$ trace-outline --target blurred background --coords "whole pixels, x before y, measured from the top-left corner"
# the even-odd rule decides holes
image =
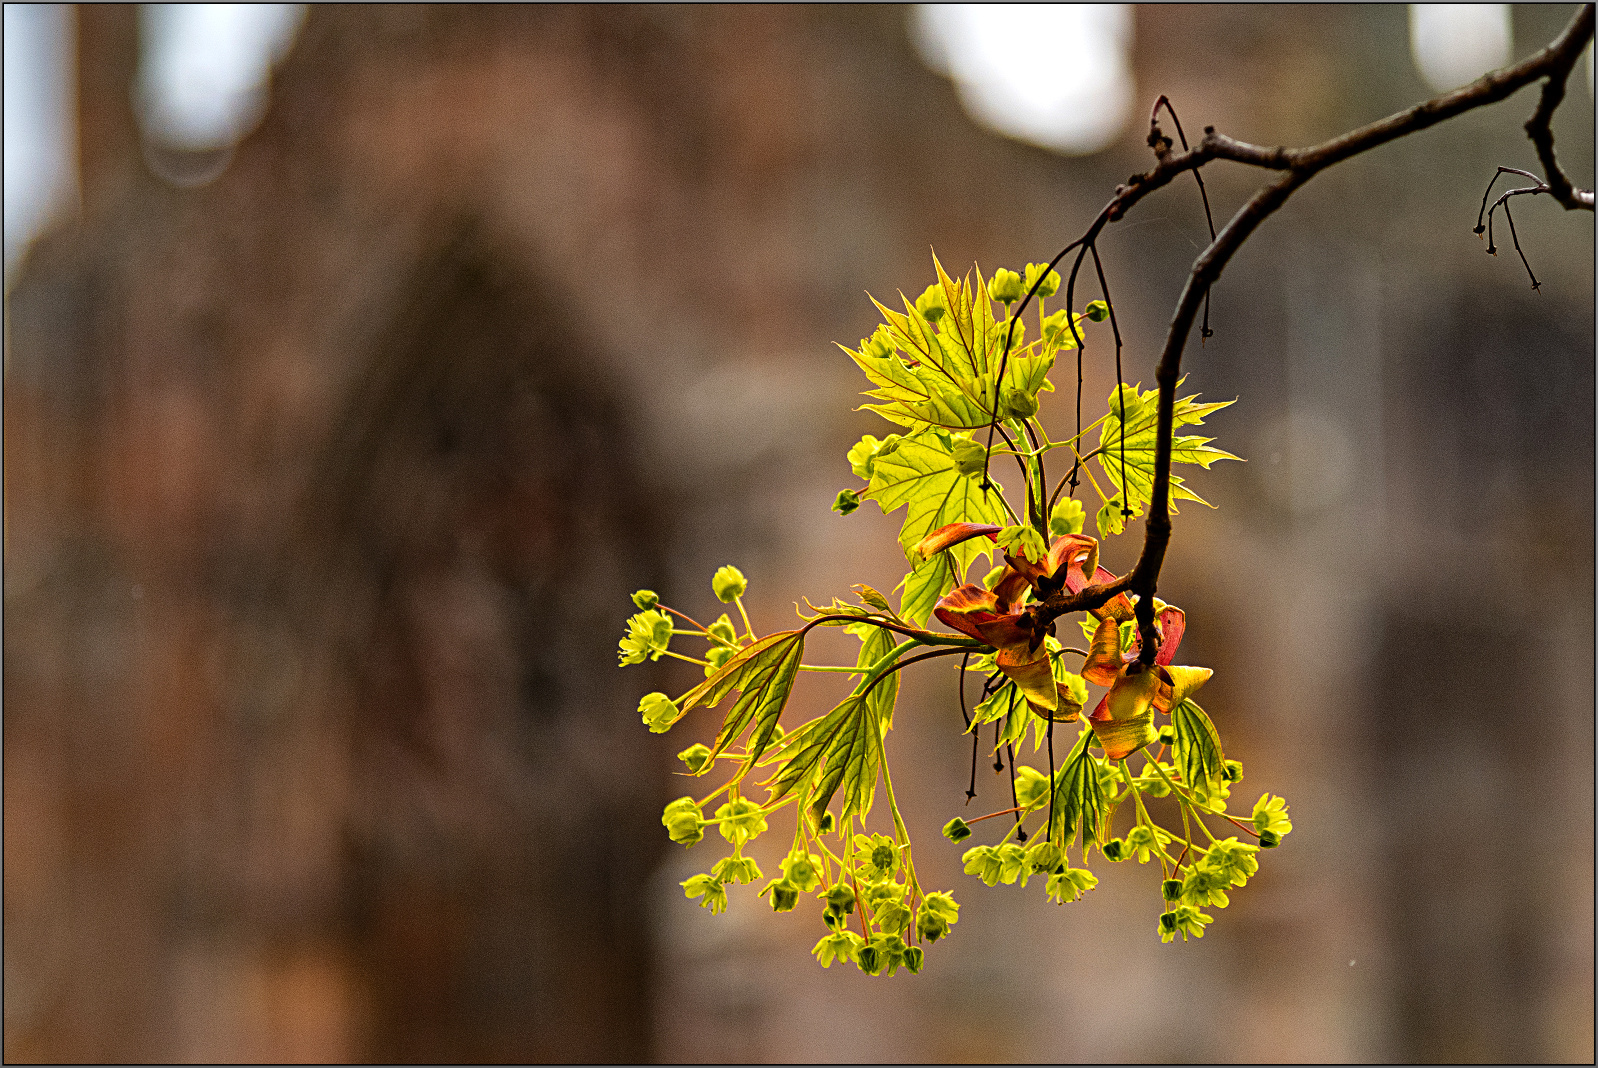
[[[757,629],[783,628],[795,602],[898,579],[897,516],[830,514],[851,443],[888,425],[854,408],[863,381],[831,342],[854,343],[879,321],[865,294],[918,293],[931,279],[930,248],[953,270],[1047,260],[1148,157],[1145,114],[1164,92],[1193,138],[1206,125],[1259,144],[1312,144],[1522,57],[1553,39],[1570,6],[1123,6],[972,10],[875,7],[5,7],[4,1053],[8,1060],[797,1061],[1590,1061],[1593,1056],[1593,216],[1522,197],[1515,223],[1542,290],[1534,293],[1511,250],[1489,258],[1470,228],[1495,166],[1538,167],[1522,130],[1537,89],[1343,164],[1309,184],[1248,243],[1215,289],[1211,340],[1188,345],[1186,390],[1238,401],[1204,428],[1245,459],[1193,478],[1218,509],[1183,508],[1160,590],[1189,613],[1185,660],[1217,669],[1204,703],[1248,773],[1236,797],[1285,794],[1297,828],[1200,943],[1161,945],[1148,872],[1099,863],[1100,889],[1063,909],[1032,888],[981,887],[936,829],[962,809],[967,757],[950,670],[909,673],[890,745],[925,879],[963,902],[962,921],[917,978],[820,969],[806,952],[823,930],[813,907],[774,917],[747,892],[714,918],[676,885],[716,857],[667,842],[659,808],[685,791],[673,753],[713,732],[713,715],[650,736],[637,720],[641,694],[691,685],[688,665],[613,666],[633,588],[712,615],[711,571],[729,561],[748,573]],[[1108,229],[1100,244],[1126,340],[1127,379],[1149,384],[1170,308],[1207,233],[1195,188],[1178,182]],[[1593,186],[1591,51],[1554,123],[1560,156],[1578,186]],[[1204,171],[1218,219],[1230,216],[1263,176],[1222,163]],[[1102,339],[1086,361],[1090,413],[1115,381]],[[821,712],[838,695],[807,678],[788,716]],[[1105,553],[1116,569],[1134,561],[1141,527]],[[1071,419],[1064,373],[1044,418]],[[988,770],[974,806],[1009,790]]]

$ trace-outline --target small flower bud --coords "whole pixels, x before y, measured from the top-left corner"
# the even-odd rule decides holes
[[[1025,391],[1012,388],[1006,388],[1002,391],[1000,413],[1002,418],[1023,419],[1036,415],[1039,407],[1036,397]]]
[[[880,358],[894,354],[895,348],[891,333],[886,325],[879,325],[876,331],[868,338],[862,340],[860,350],[868,355]]]
[[[767,830],[767,822],[759,806],[746,798],[735,798],[717,808],[716,816],[721,821],[719,829],[724,838],[735,846],[740,846]]]
[[[676,755],[685,765],[690,773],[697,774],[704,770],[709,762],[711,752],[710,748],[702,743],[696,743]]]
[[[858,956],[858,967],[867,974],[876,975],[881,969],[882,965],[881,952],[874,946],[867,945],[860,950]]]
[[[833,814],[829,811],[823,813],[822,817],[817,826],[817,831],[820,835],[832,832],[835,826]],[[775,730],[780,731],[781,728],[779,724]]]
[[[904,959],[905,967],[913,974],[920,974],[924,961],[924,951],[919,947],[908,947],[904,952]]]
[[[918,938],[927,942],[934,942],[948,933],[948,924],[941,918],[924,909],[918,917],[916,926]]]
[[[730,660],[737,655],[737,650],[723,646],[714,646],[706,654],[707,665],[704,672],[707,678],[713,675]]]
[[[1223,767],[1223,778],[1228,782],[1240,782],[1243,778],[1243,768],[1241,762],[1234,760],[1225,760]]]
[[[785,880],[775,882],[770,885],[771,895],[771,904],[773,911],[784,912],[793,910],[796,906],[799,894],[798,888],[788,884]]]
[[[1082,532],[1086,515],[1081,502],[1068,498],[1059,502],[1051,512],[1050,523],[1050,533],[1055,537]]]
[[[736,631],[727,614],[723,613],[708,629],[711,636],[727,644],[736,644]]]
[[[712,876],[724,883],[751,883],[763,877],[763,873],[753,858],[734,855],[718,861],[712,868]]]
[[[657,692],[648,694],[640,700],[639,709],[644,723],[652,733],[664,733],[670,729],[677,716],[677,706],[666,694]]]
[[[654,608],[658,603],[658,596],[653,590],[641,589],[632,594],[632,602],[641,610],[648,610]]]
[[[946,311],[946,297],[942,285],[938,283],[932,283],[915,301],[916,310],[929,322],[936,322],[943,317]]]
[[[1175,744],[1176,740],[1176,732],[1174,726],[1167,724],[1160,728],[1158,735],[1158,742],[1162,745],[1171,746]]]
[[[724,603],[731,602],[742,595],[747,589],[747,581],[739,569],[731,565],[726,565],[717,570],[712,580],[712,588],[718,599]]]
[[[690,847],[703,839],[703,826],[702,813],[697,803],[690,797],[682,797],[667,805],[662,816],[662,823],[667,828],[671,841]]]
[[[685,895],[690,899],[702,897],[701,907],[710,908],[713,914],[719,914],[725,911],[727,903],[727,895],[724,885],[712,875],[698,874],[678,884],[684,887]]]
[[[1279,844],[1282,838],[1292,830],[1292,823],[1288,815],[1288,805],[1285,799],[1266,793],[1255,804],[1252,817],[1254,829],[1261,834],[1261,846],[1269,848]],[[1263,836],[1268,833],[1274,837],[1268,844]]]
[[[843,516],[847,516],[860,507],[861,501],[857,492],[851,489],[844,489],[839,492],[832,506],[832,510]]]
[[[1036,289],[1036,295],[1040,298],[1047,298],[1052,296],[1058,291],[1061,284],[1060,274],[1050,269]],[[1046,269],[1046,265],[1029,263],[1025,270],[1024,286],[1029,289],[1037,279],[1039,274]]]
[[[952,842],[958,843],[971,836],[973,832],[969,826],[962,818],[956,817],[943,826],[942,832],[945,837]]]
[[[1174,910],[1160,914],[1159,919],[1159,927],[1162,934],[1174,934],[1178,930],[1177,921],[1177,914]]]
[[[1104,844],[1102,848],[1103,855],[1112,862],[1118,862],[1127,858],[1131,854],[1125,842],[1119,838],[1114,838]]]
[[[1183,885],[1183,881],[1179,879],[1167,879],[1162,882],[1161,890],[1163,899],[1167,901],[1176,901],[1181,897]]]
[[[1031,807],[1037,804],[1047,796],[1050,781],[1046,776],[1030,766],[1021,765],[1015,768],[1016,776],[1014,782],[1016,800],[1020,806]]]
[[[1102,300],[1095,300],[1088,304],[1084,312],[1089,321],[1100,322],[1107,318],[1109,314],[1108,305]]]
[[[966,438],[954,438],[951,454],[955,468],[959,474],[972,478],[979,477],[983,471],[987,455],[987,449],[976,441]]]
[[[867,434],[849,450],[846,457],[854,474],[863,479],[870,479],[873,471],[873,461],[884,444],[873,435]]]
[[[855,895],[853,890],[848,884],[840,883],[830,889],[826,896],[829,909],[838,914],[848,914],[853,912],[855,905]]]
[[[1259,841],[1260,848],[1274,848],[1280,844],[1281,840],[1281,836],[1275,831],[1268,830],[1261,833]]]
[[[1016,272],[1006,269],[1000,268],[994,274],[988,285],[989,295],[995,300],[1007,305],[1020,299],[1024,292],[1021,276]]]
[[[820,884],[819,857],[809,854],[792,854],[782,862],[784,881],[802,892],[809,892]]]
[[[621,666],[642,663],[644,659],[658,660],[666,651],[672,636],[673,629],[670,618],[663,612],[650,608],[632,616],[627,620],[628,632],[620,641],[618,650]]]
[[[1062,864],[1063,854],[1059,847],[1046,839],[1041,839],[1026,851],[1026,860],[1031,872],[1054,872]]]

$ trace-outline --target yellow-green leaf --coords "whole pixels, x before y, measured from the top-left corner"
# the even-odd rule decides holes
[[[933,531],[952,523],[968,523],[1006,525],[1006,516],[996,482],[991,489],[982,490],[978,480],[960,473],[953,454],[955,437],[938,428],[930,428],[901,439],[892,450],[878,452],[866,497],[877,501],[885,513],[906,505],[906,515],[899,539],[908,561],[915,563],[914,548]],[[949,549],[959,564],[959,577],[963,580],[965,570],[976,556],[988,554],[986,539],[971,539]]]
[[[1109,413],[1100,431],[1100,450],[1096,459],[1120,498],[1128,502],[1133,515],[1141,515],[1151,497],[1154,474],[1157,431],[1158,390],[1141,392],[1135,387],[1122,384],[1109,395]],[[1195,464],[1207,470],[1216,460],[1240,458],[1209,445],[1213,438],[1174,435],[1175,427],[1203,423],[1203,418],[1235,401],[1199,404],[1195,395],[1175,400],[1173,415],[1172,464]],[[1184,499],[1208,504],[1182,485],[1181,478],[1172,473],[1171,499]],[[1102,508],[1099,519],[1101,534],[1120,533],[1120,515],[1108,516]],[[1124,425],[1121,418],[1122,404],[1127,415]]]
[[[1224,755],[1218,733],[1206,713],[1192,701],[1184,700],[1174,706],[1170,715],[1175,737],[1172,747],[1183,781],[1202,796],[1208,796],[1218,791],[1222,783],[1224,763]]]
[[[1102,841],[1105,828],[1105,800],[1101,785],[1098,763],[1088,751],[1088,745],[1095,735],[1091,729],[1083,729],[1056,777],[1053,823],[1054,834],[1051,840],[1063,847],[1070,845],[1077,832],[1081,832],[1084,844]]]
[[[782,710],[792,689],[803,653],[804,632],[795,630],[766,636],[741,651],[718,671],[686,695],[681,704],[683,714],[697,706],[714,707],[735,689],[741,694],[724,718],[708,760],[712,760],[738,738],[749,725],[754,724],[746,767],[751,766],[769,744]]]

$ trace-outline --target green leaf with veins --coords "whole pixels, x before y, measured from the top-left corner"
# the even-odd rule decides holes
[[[898,689],[898,675],[884,676],[863,693],[858,689],[820,720],[801,728],[806,737],[768,783],[773,802],[799,787],[813,822],[819,823],[828,805],[841,787],[845,796],[839,823],[856,814],[863,818],[870,811],[883,754],[882,739],[891,726]],[[877,663],[895,647],[893,634],[878,627],[865,636],[856,664],[863,669]]]
[[[898,672],[884,678],[874,686],[866,699],[871,711],[876,714],[884,734],[892,728],[892,720],[899,687]],[[895,633],[880,627],[868,626],[861,629],[868,631],[862,641],[862,646],[857,659],[857,666],[864,669],[874,664],[895,648]]]
[[[1116,516],[1107,518],[1102,508],[1098,519],[1102,534],[1121,532],[1120,499],[1127,500],[1134,516],[1141,515],[1151,497],[1154,475],[1157,431],[1157,389],[1139,393],[1137,387],[1122,385],[1109,395],[1109,413],[1102,425],[1097,462],[1117,492]],[[1236,401],[1198,404],[1194,395],[1176,400],[1173,411],[1172,463],[1196,464],[1207,470],[1216,460],[1241,458],[1209,445],[1213,438],[1174,435],[1174,428],[1191,424],[1202,424],[1204,417]],[[1209,505],[1183,485],[1181,477],[1171,474],[1171,498],[1189,500]],[[1121,407],[1124,400],[1126,414],[1124,446],[1124,483]]]
[[[905,575],[900,584],[901,596],[901,617],[917,626],[924,626],[940,598],[957,586],[956,565],[947,553],[938,553],[930,560],[924,562]]]
[[[876,500],[885,514],[905,505],[907,511],[898,540],[912,566],[926,566],[914,553],[915,547],[932,532],[953,522],[1006,525],[1006,514],[997,482],[988,490],[959,470],[954,453],[956,436],[935,426],[902,438],[893,449],[877,453],[870,482],[864,497]],[[978,555],[989,555],[991,543],[975,537],[948,550],[958,564],[958,577],[963,581],[965,571]]]
[[[1173,747],[1175,763],[1181,774],[1183,782],[1188,785],[1202,798],[1217,793],[1222,783],[1224,758],[1218,733],[1206,713],[1191,700],[1184,700],[1171,709],[1171,721],[1175,736]]]
[[[1007,681],[992,694],[978,705],[973,714],[971,726],[966,733],[976,732],[978,726],[997,721],[1003,722],[998,734],[997,748],[1018,741],[1024,737],[1029,714],[1029,704],[1014,683]]]
[[[720,754],[753,723],[754,727],[744,768],[751,767],[770,743],[781,712],[792,689],[803,654],[804,636],[803,631],[787,631],[767,636],[742,650],[716,673],[685,695],[679,716],[697,706],[714,707],[735,689],[741,693],[725,717],[716,737],[709,760]]]
[[[801,802],[805,804],[814,823],[819,824],[827,806],[847,777],[848,783],[843,818],[870,805],[877,770],[880,738],[876,737],[877,719],[869,704],[857,694],[851,694],[809,733],[803,745],[786,766],[779,770],[771,785],[773,802],[797,786],[805,790]]]
[[[1058,348],[1069,346],[1069,330],[1063,343],[1057,330],[1041,343],[1024,344],[1024,324],[1016,323],[1009,361],[1002,359],[1009,329],[1009,319],[994,319],[992,303],[980,270],[975,271],[975,289],[969,277],[955,282],[936,264],[946,311],[933,323],[907,297],[903,314],[874,301],[885,318],[885,328],[855,350],[842,346],[875,387],[864,395],[882,403],[862,406],[913,430],[934,426],[958,430],[975,430],[991,423],[995,379],[1003,362],[1005,390],[1033,396],[1053,388],[1046,377]]]
[[[1084,847],[1090,842],[1100,842],[1106,827],[1105,800],[1100,781],[1099,765],[1088,751],[1088,744],[1095,737],[1090,727],[1084,727],[1075,745],[1065,760],[1058,774],[1056,783],[1054,824],[1057,844],[1069,845],[1078,830],[1082,832]]]
[[[808,723],[784,740],[787,756],[765,784],[770,792],[770,802],[776,802],[796,788],[807,793],[829,749],[847,723],[865,711],[857,694],[852,694],[823,717]]]

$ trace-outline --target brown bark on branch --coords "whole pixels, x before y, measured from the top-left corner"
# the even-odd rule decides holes
[[[1238,141],[1206,127],[1204,139],[1187,152],[1171,155],[1168,142],[1151,121],[1150,145],[1164,144],[1156,168],[1128,180],[1082,234],[1050,262],[1050,269],[1074,248],[1090,248],[1107,223],[1116,221],[1147,194],[1169,183],[1175,176],[1219,159],[1287,172],[1255,193],[1196,259],[1178,301],[1157,368],[1158,401],[1155,470],[1143,549],[1133,571],[1121,580],[1068,597],[1051,596],[1034,608],[1036,622],[1043,626],[1058,615],[1079,609],[1113,587],[1128,589],[1139,597],[1137,612],[1143,661],[1151,662],[1160,642],[1154,627],[1153,599],[1170,536],[1169,489],[1175,388],[1181,373],[1181,355],[1200,304],[1235,252],[1301,185],[1336,163],[1480,107],[1498,102],[1539,79],[1548,79],[1535,113],[1526,126],[1549,177],[1549,191],[1568,208],[1593,208],[1593,193],[1573,189],[1554,158],[1550,119],[1563,96],[1565,81],[1583,49],[1593,37],[1594,7],[1584,4],[1555,41],[1524,61],[1485,75],[1472,83],[1322,143],[1304,149],[1267,148]]]

